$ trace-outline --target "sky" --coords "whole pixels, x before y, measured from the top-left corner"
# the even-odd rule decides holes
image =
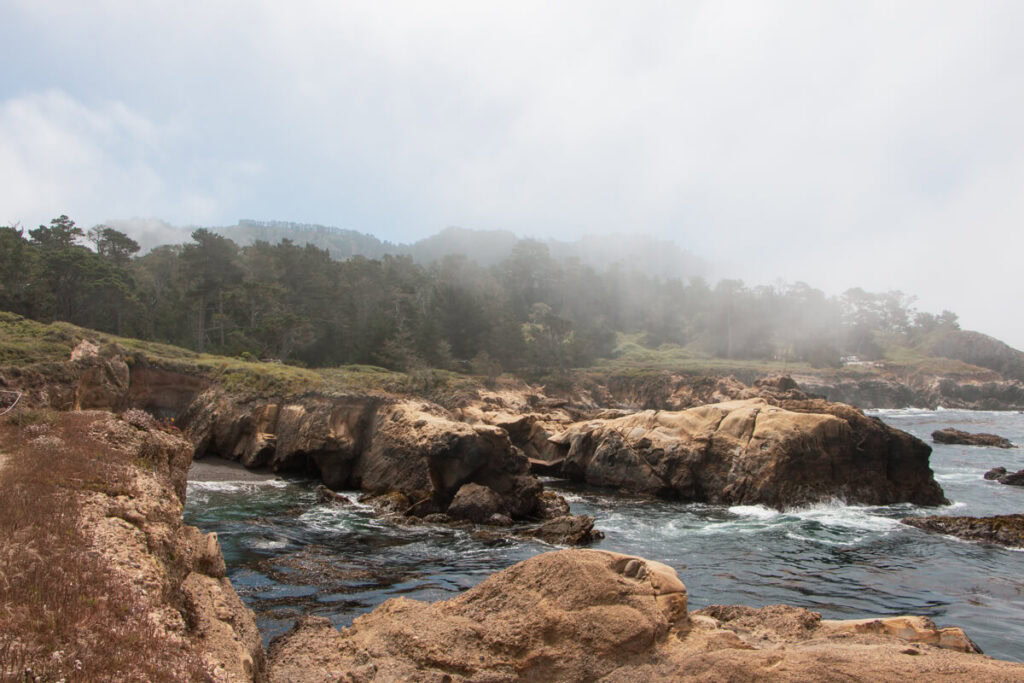
[[[921,311],[955,310],[965,328],[981,330],[1023,350],[1024,155],[1024,2],[721,1],[715,2],[323,2],[75,0],[0,0],[0,223],[33,227],[63,212],[85,227],[111,219],[158,218],[176,225],[229,225],[241,218],[318,223],[359,230],[395,242],[415,241],[449,226],[511,230],[521,235],[573,239],[589,234],[642,233],[668,238],[751,284],[802,280],[833,294],[855,286],[874,291],[897,289],[917,296]]]

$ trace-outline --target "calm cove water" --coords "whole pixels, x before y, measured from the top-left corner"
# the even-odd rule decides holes
[[[574,513],[592,514],[607,537],[595,547],[643,556],[675,567],[688,588],[691,608],[720,603],[759,606],[782,603],[809,608],[831,618],[910,614],[928,615],[941,625],[960,625],[990,655],[1024,662],[1024,552],[927,533],[898,523],[899,517],[927,514],[986,515],[1024,512],[1024,489],[983,480],[982,473],[999,464],[1013,471],[1024,468],[1024,448],[1010,450],[933,444],[931,465],[952,506],[934,509],[906,505],[866,507],[831,504],[780,512],[758,506],[714,506],[652,501],[546,480],[546,485],[567,497]],[[266,643],[285,631],[303,614],[324,615],[340,626],[398,594],[426,601],[445,599],[478,583],[491,573],[554,547],[539,542],[521,541],[493,548],[471,539],[468,533],[434,526],[401,527],[379,520],[364,505],[338,509],[316,504],[312,481],[248,480],[239,476],[236,480],[190,481],[184,519],[206,531],[218,531],[233,586],[256,615]],[[930,443],[932,430],[951,426],[974,432],[992,432],[1024,445],[1024,414],[1012,413],[907,409],[870,412]]]

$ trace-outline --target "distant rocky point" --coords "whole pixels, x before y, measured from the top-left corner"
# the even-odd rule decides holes
[[[1003,448],[1013,448],[1014,444],[1004,437],[988,433],[971,433],[953,428],[947,428],[933,431],[932,438],[935,443],[994,447]]]
[[[990,543],[1012,547],[1024,547],[1024,514],[1015,514],[984,517],[952,516],[907,517],[902,520],[903,523],[925,530],[954,536],[967,540]]]

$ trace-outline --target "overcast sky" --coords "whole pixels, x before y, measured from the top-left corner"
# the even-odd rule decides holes
[[[260,2],[96,0],[0,0],[0,222],[32,226],[65,212],[85,227],[112,218],[158,217],[175,224],[227,225],[242,217],[312,222],[355,229],[394,241],[412,241],[453,225],[570,239],[587,233],[642,232],[668,237],[751,283],[804,280],[833,294],[852,286],[917,294],[922,310],[954,309],[964,323],[1024,349],[1022,261],[1024,246],[1024,2],[570,2]]]

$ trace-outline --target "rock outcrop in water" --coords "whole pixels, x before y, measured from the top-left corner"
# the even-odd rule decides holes
[[[408,680],[438,681],[587,680],[920,680],[946,677],[980,680],[1014,680],[1024,677],[1024,665],[988,659],[959,628],[939,628],[922,616],[828,622],[809,610],[778,605],[758,609],[739,606],[713,606],[689,614],[687,590],[671,567],[637,557],[592,550],[566,550],[538,556],[493,575],[477,586],[449,600],[430,604],[403,598],[391,599],[339,631],[325,618],[308,617],[270,647],[271,680],[304,681],[375,681]]]
[[[954,536],[967,540],[1003,545],[1011,547],[1024,547],[1024,514],[982,517],[948,516],[908,517],[901,521],[906,524],[925,530]]]
[[[458,422],[441,407],[425,402],[366,396],[332,397],[311,396],[288,402],[262,400],[243,402],[221,392],[212,391],[198,399],[180,421],[196,445],[197,458],[209,453],[237,460],[250,467],[271,467],[277,471],[298,471],[316,474],[331,489],[360,489],[374,495],[401,493],[408,501],[407,513],[422,516],[446,511],[453,517],[482,522],[497,514],[513,519],[542,518],[545,508],[541,503],[542,484],[530,473],[528,459],[511,442],[506,431],[498,426]]]
[[[1006,468],[1000,466],[991,469],[983,475],[984,479],[997,481],[1002,484],[1017,486],[1024,486],[1024,469],[1013,472],[1008,472]]]
[[[723,504],[762,504],[780,509],[838,498],[852,503],[881,505],[902,502],[936,506],[947,502],[928,465],[931,449],[917,438],[890,427],[850,406],[818,400],[783,401],[780,407],[760,398],[702,406],[679,412],[645,411],[628,416],[577,423],[552,439],[564,456],[562,475],[586,483],[690,501]]]
[[[937,443],[948,444],[981,446],[1003,448],[1013,448],[1014,444],[1004,437],[988,433],[971,433],[953,428],[946,428],[932,432],[932,439]]]

